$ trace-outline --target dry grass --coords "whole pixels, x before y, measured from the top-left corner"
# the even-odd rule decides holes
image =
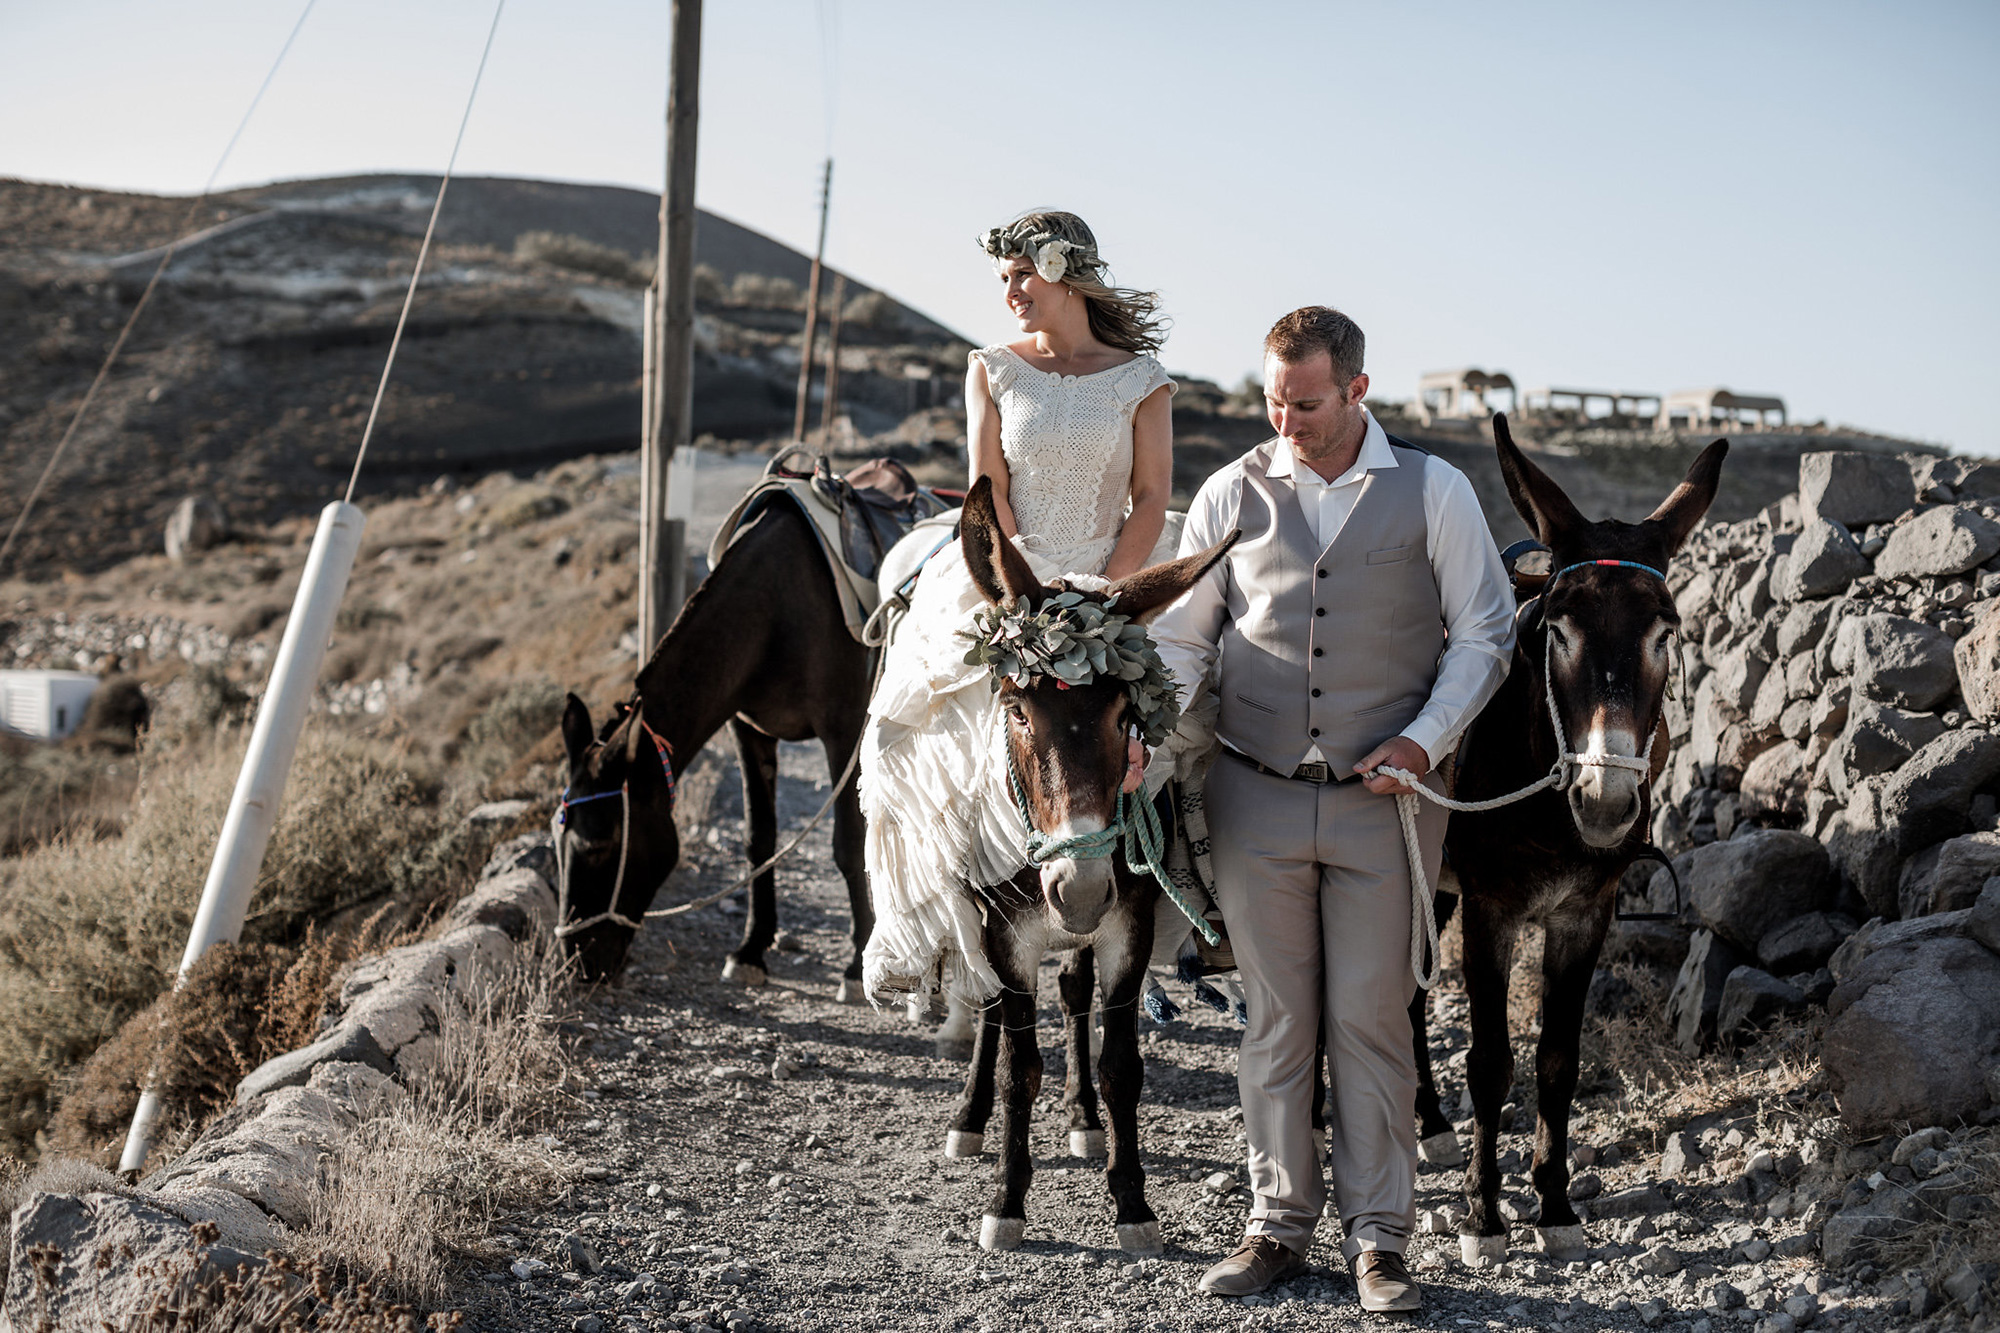
[[[1951,1222],[1942,1211],[1935,1211],[1904,1234],[1884,1239],[1876,1263],[1885,1273],[1914,1268],[1924,1270],[1933,1289],[1966,1264],[1993,1264],[2000,1259],[2000,1215],[1988,1212]],[[1971,1149],[1967,1163],[1978,1173],[1978,1181],[1966,1193],[2000,1197],[2000,1146],[1991,1130],[1982,1130],[1966,1141]]]
[[[453,1266],[464,1257],[483,1255],[494,1216],[548,1197],[561,1182],[561,1163],[534,1134],[555,1116],[569,1061],[555,1029],[569,1007],[568,977],[552,949],[494,980],[474,1003],[449,1011],[439,1035],[438,1054],[427,1073],[413,1081],[409,1097],[351,1134],[324,1162],[309,1228],[300,1240],[303,1255],[399,1299],[434,1305],[449,1293]]]
[[[149,747],[141,759],[139,790],[120,836],[94,841],[68,837],[0,867],[0,1011],[10,1020],[0,1027],[0,1149],[32,1157],[68,1074],[170,987],[237,772],[244,735],[233,730],[212,740]],[[393,748],[347,738],[315,725],[304,738],[246,922],[245,943],[297,945],[312,924],[343,913],[364,914],[389,901],[407,916],[464,877],[473,848],[461,822],[437,804],[436,784]]]
[[[631,285],[643,285],[650,280],[650,265],[636,260],[626,252],[570,234],[542,231],[530,231],[517,236],[514,246],[514,258],[529,262],[542,262]]]

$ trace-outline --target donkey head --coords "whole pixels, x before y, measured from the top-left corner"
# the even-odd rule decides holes
[[[1661,574],[1713,501],[1728,442],[1718,439],[1700,453],[1675,491],[1647,518],[1637,523],[1585,520],[1558,485],[1514,445],[1504,416],[1495,414],[1494,427],[1499,463],[1514,505],[1539,540],[1551,550],[1557,576],[1543,589],[1538,619],[1524,629],[1521,651],[1533,668],[1536,693],[1550,692],[1569,750],[1588,756],[1643,757],[1660,718],[1679,615]],[[1633,768],[1582,764],[1567,792],[1573,822],[1585,844],[1607,849],[1623,841],[1644,811],[1642,792],[1649,777]],[[1648,568],[1587,562],[1625,561]],[[1547,662],[1547,686],[1540,673]]]
[[[558,896],[563,918],[557,928],[586,979],[603,980],[622,970],[635,929],[605,913],[612,912],[630,922],[641,921],[658,888],[678,865],[679,845],[673,818],[673,796],[665,761],[646,728],[636,702],[606,722],[602,738],[594,735],[588,709],[571,693],[560,725],[568,757],[568,780],[557,830]]]
[[[1034,675],[1025,686],[1003,678],[998,696],[1005,715],[1007,755],[1033,831],[1052,844],[1113,831],[1126,767],[1128,737],[1136,733],[1139,719],[1126,682],[1097,671],[1087,683],[1069,686],[1048,675]],[[960,522],[961,547],[973,581],[988,602],[1033,611],[1047,599],[1073,590],[1063,583],[1044,585],[998,523],[989,478],[980,478],[969,492]],[[1116,885],[1112,857],[1058,855],[1044,861],[1040,871],[1044,905],[1053,925],[1078,936],[1093,933],[1113,900]],[[1115,611],[1145,624],[1197,581],[1235,541],[1234,535],[1207,551],[1136,572],[1101,592],[1083,593],[1087,601],[1116,602]]]

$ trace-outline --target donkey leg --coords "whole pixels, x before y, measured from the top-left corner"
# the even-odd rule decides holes
[[[1152,1257],[1163,1252],[1159,1221],[1146,1201],[1144,1170],[1139,1147],[1137,1110],[1143,1086],[1144,1067],[1138,1044],[1137,1013],[1151,942],[1153,915],[1149,909],[1130,914],[1116,943],[1099,948],[1105,977],[1103,1040],[1097,1070],[1110,1120],[1110,1139],[1105,1176],[1115,1207],[1115,1235],[1123,1253]]]
[[[775,852],[777,835],[776,807],[777,741],[738,718],[730,722],[738,752],[745,808],[746,854],[752,867],[761,864]],[[764,985],[769,980],[763,955],[776,935],[775,873],[768,871],[753,881],[743,939],[739,947],[728,955],[722,973],[723,978],[747,985]]]
[[[984,1150],[985,1132],[994,1105],[997,1055],[999,1051],[1000,1010],[997,1004],[990,1003],[981,1009],[972,1039],[972,1047],[965,1084],[946,1137],[945,1155],[954,1158],[978,1157]]]
[[[1419,1121],[1419,1156],[1422,1161],[1433,1166],[1455,1167],[1464,1165],[1464,1153],[1450,1119],[1444,1114],[1436,1084],[1427,1027],[1429,993],[1420,988],[1412,999],[1410,1010],[1418,1083],[1416,1110]],[[1441,893],[1436,896],[1437,919],[1441,932],[1457,904],[1458,895]]]
[[[980,1245],[985,1250],[1011,1250],[1020,1246],[1025,1231],[1025,1197],[1033,1176],[1033,1161],[1029,1143],[1032,1111],[1040,1093],[1044,1064],[1035,1033],[1035,970],[1017,967],[1002,930],[988,929],[988,951],[1004,989],[989,1007],[998,1012],[998,1054],[1002,1099],[1002,1144],[996,1168],[996,1187],[981,1223]]]
[[[1461,1253],[1466,1263],[1504,1260],[1509,1226],[1497,1207],[1501,1176],[1497,1166],[1497,1139],[1500,1112],[1513,1081],[1513,1059],[1507,1026],[1507,981],[1518,923],[1469,896],[1463,905],[1463,961],[1473,1035],[1467,1065],[1467,1079],[1474,1106],[1474,1152],[1464,1183],[1470,1212],[1461,1230]]]
[[[832,838],[834,862],[846,881],[850,901],[853,950],[836,995],[839,1003],[860,1002],[863,952],[875,922],[865,867],[865,820],[860,807],[858,781],[850,780],[835,802]],[[830,740],[824,744],[831,780],[838,781],[859,739],[849,739],[843,744]]]
[[[1072,1157],[1095,1158],[1105,1154],[1105,1134],[1099,1110],[1098,1095],[1090,1067],[1091,1053],[1090,1029],[1095,988],[1095,961],[1092,949],[1082,948],[1070,953],[1058,975],[1058,991],[1063,1011],[1067,1068],[1064,1095],[1069,1131],[1069,1152]]]
[[[1538,1121],[1531,1177],[1540,1201],[1539,1232],[1542,1250],[1559,1259],[1579,1258],[1586,1248],[1583,1228],[1569,1200],[1568,1122],[1578,1078],[1580,1031],[1586,998],[1607,925],[1615,891],[1600,895],[1604,907],[1580,918],[1558,918],[1546,924],[1543,965],[1543,1019],[1537,1054],[1537,1099]]]

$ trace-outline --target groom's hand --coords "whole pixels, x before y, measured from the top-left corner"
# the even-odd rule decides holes
[[[1357,773],[1366,774],[1379,767],[1390,767],[1404,770],[1422,778],[1432,767],[1428,755],[1419,744],[1405,736],[1397,735],[1387,741],[1354,766]],[[1412,786],[1393,778],[1380,774],[1364,778],[1364,784],[1370,792],[1377,794],[1415,794]]]
[[[1126,772],[1122,784],[1122,792],[1129,794],[1138,790],[1143,784],[1143,776],[1148,760],[1147,752],[1139,739],[1132,735],[1128,740]]]

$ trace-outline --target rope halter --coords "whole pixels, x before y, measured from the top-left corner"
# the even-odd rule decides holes
[[[1544,653],[1543,670],[1546,702],[1556,741],[1557,758],[1551,774],[1555,791],[1566,791],[1576,783],[1584,767],[1623,769],[1649,775],[1651,769],[1651,752],[1656,739],[1657,727],[1647,730],[1644,752],[1637,756],[1630,756],[1580,752],[1569,749],[1566,733],[1554,693],[1551,667],[1553,635],[1548,633],[1544,601]],[[1666,582],[1665,574],[1650,565],[1622,559],[1599,559],[1576,562],[1558,569],[1544,585],[1540,595],[1544,598],[1562,575],[1580,568],[1597,567],[1629,568],[1642,571]]]
[[[628,860],[630,837],[630,776],[613,792],[609,791],[573,798],[567,785],[560,797],[551,827],[558,866],[558,910],[553,935],[560,940],[610,920],[636,932],[642,923],[619,912]],[[574,922],[568,920],[571,858],[566,835],[568,812],[572,807],[614,797],[619,798],[621,805],[618,867],[606,910]],[[676,796],[677,784],[670,745],[644,720],[640,704],[635,701],[629,723],[636,723],[653,744],[662,768],[670,809]]]

